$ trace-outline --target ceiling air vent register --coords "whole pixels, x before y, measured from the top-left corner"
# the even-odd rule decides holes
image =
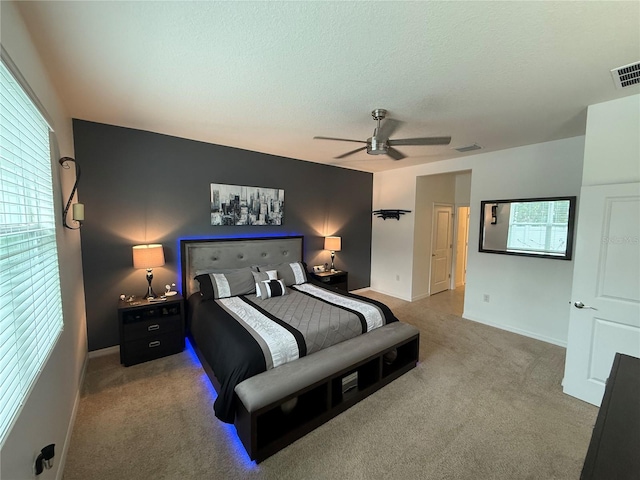
[[[635,63],[612,69],[611,72],[616,88],[619,89],[639,84],[640,82],[640,61]]]
[[[482,147],[474,143],[474,144],[466,146],[458,147],[453,148],[453,149],[463,153],[466,152],[481,149]]]

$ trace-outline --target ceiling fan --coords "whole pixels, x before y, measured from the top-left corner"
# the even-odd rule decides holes
[[[402,122],[392,119],[387,119],[381,126],[381,120],[385,119],[388,110],[382,109],[374,109],[371,113],[373,119],[377,121],[377,126],[374,130],[373,136],[364,141],[331,137],[315,136],[314,139],[318,139],[364,143],[367,145],[348,152],[333,158],[340,159],[364,150],[371,155],[380,155],[385,154],[396,160],[400,160],[406,157],[403,153],[393,147],[403,145],[446,145],[450,143],[452,137],[425,137],[405,139],[391,139],[389,138],[396,130],[400,126]]]

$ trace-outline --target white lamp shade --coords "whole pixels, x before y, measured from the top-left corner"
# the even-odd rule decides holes
[[[327,250],[336,251],[340,251],[341,249],[341,237],[335,236],[329,236],[324,238],[324,249]]]
[[[163,266],[165,263],[163,248],[161,244],[151,244],[147,245],[137,245],[132,247],[133,253],[133,262],[134,268],[145,268],[145,269]]]

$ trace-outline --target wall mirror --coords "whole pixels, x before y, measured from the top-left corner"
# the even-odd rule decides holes
[[[479,248],[480,252],[570,260],[572,253],[576,200],[576,196],[560,197],[481,201]]]

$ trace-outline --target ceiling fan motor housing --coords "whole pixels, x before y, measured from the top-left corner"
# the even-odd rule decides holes
[[[388,146],[387,141],[380,141],[374,136],[367,140],[367,153],[372,155],[376,155],[387,154]]]

